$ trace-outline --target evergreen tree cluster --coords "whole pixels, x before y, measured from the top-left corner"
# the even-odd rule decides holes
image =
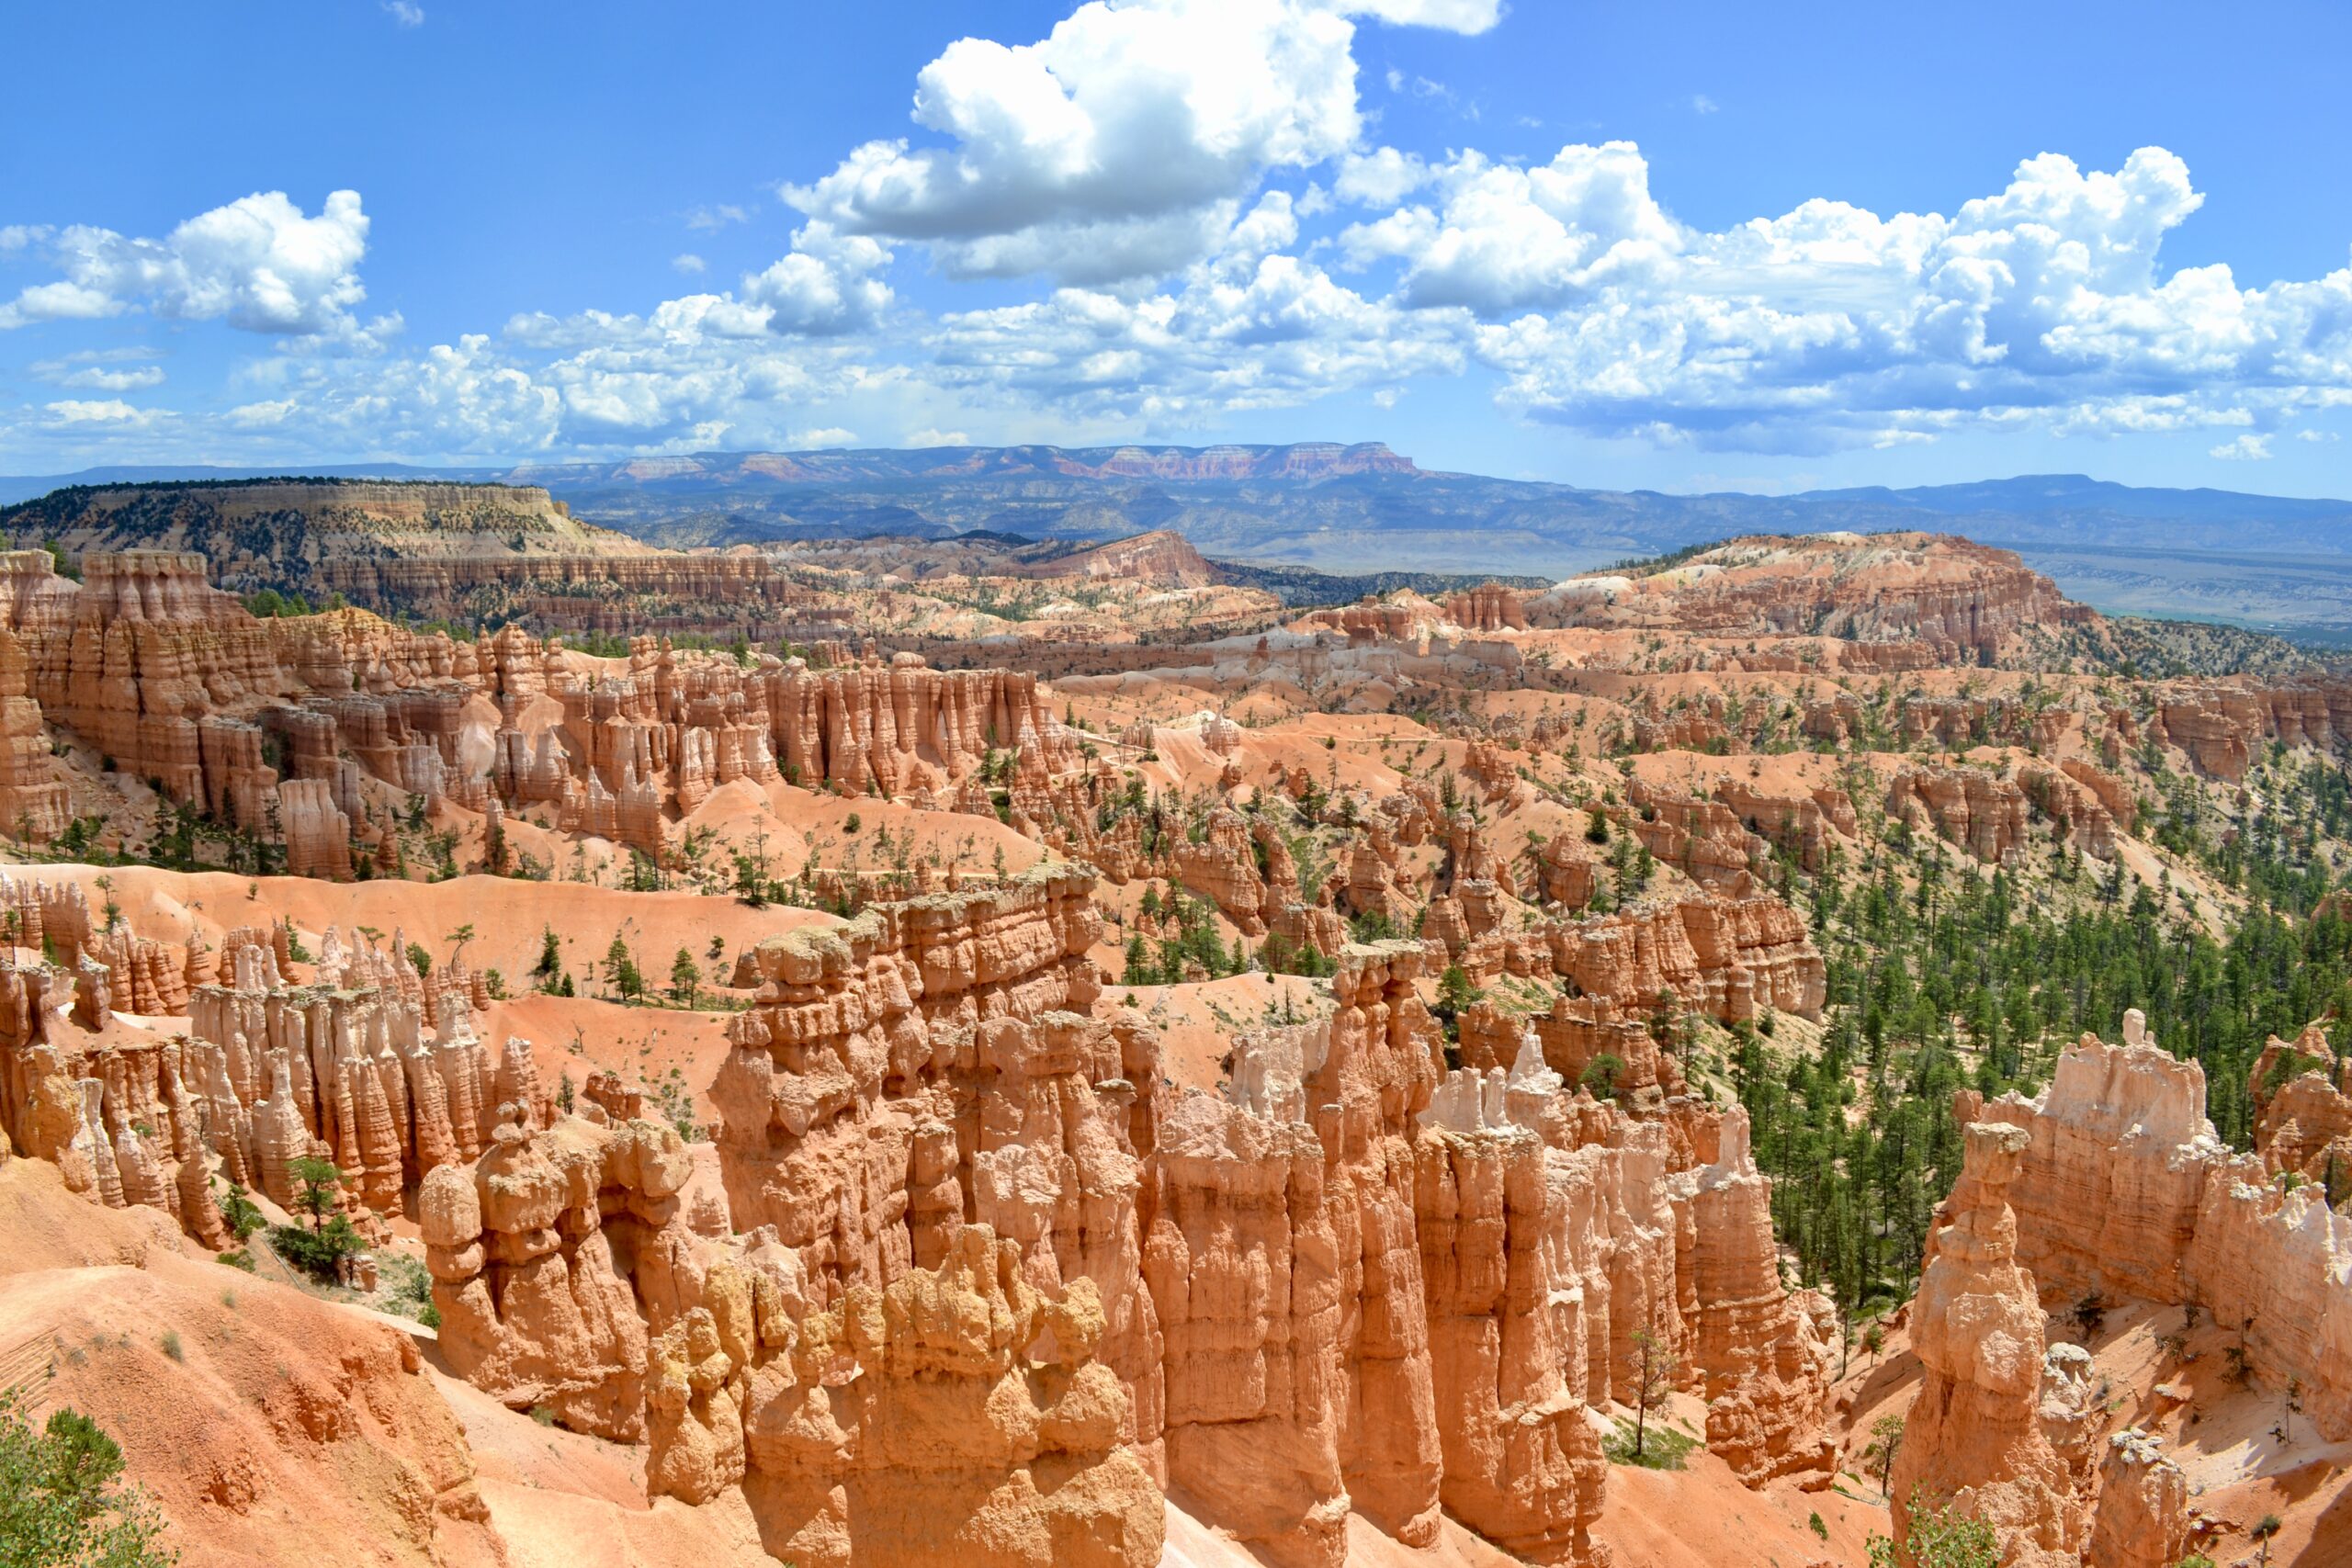
[[[1830,875],[1813,887],[1813,922],[1827,964],[1826,1028],[1818,1055],[1781,1052],[1745,1025],[1734,1028],[1729,1076],[1751,1118],[1758,1164],[1773,1178],[1775,1230],[1798,1258],[1803,1284],[1825,1286],[1849,1313],[1888,1307],[1909,1295],[1934,1208],[1959,1172],[1961,1139],[1951,1103],[1957,1089],[2033,1093],[2050,1077],[2060,1052],[2087,1032],[2113,1040],[2125,1010],[2141,1008],[2162,1045],[2204,1068],[2210,1115],[2222,1137],[2241,1149],[2251,1146],[2250,1070],[2271,1034],[2292,1038],[2312,1020],[2328,1018],[2338,1040],[2352,1011],[2352,926],[2326,907],[2314,919],[2292,919],[2257,897],[2222,939],[2165,907],[2145,885],[2126,896],[2120,870],[2072,908],[2027,907],[2010,871],[1955,874],[1940,844],[1926,843],[1906,870],[1890,854],[1860,885],[1843,891]]]

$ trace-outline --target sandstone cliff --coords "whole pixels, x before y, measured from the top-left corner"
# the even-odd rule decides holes
[[[1914,1507],[1945,1504],[1995,1527],[2006,1562],[2024,1568],[2059,1568],[2077,1562],[2085,1527],[2068,1471],[2045,1437],[2037,1416],[2044,1368],[2043,1317],[2031,1276],[2017,1263],[2018,1222],[2007,1195],[2023,1163],[2030,1138],[2020,1128],[1980,1122],[1966,1129],[1966,1168],[1939,1213],[1914,1308],[1914,1345],[1925,1372],[1893,1471],[1891,1494],[1896,1540],[1904,1540]]]
[[[2124,1045],[2110,1046],[2090,1038],[2063,1055],[2051,1088],[2036,1101],[2010,1096],[1982,1105],[1978,1121],[2017,1126],[2028,1139],[2010,1195],[2017,1215],[2017,1254],[2046,1299],[2071,1302],[2088,1292],[2194,1304],[2240,1331],[2249,1370],[2282,1387],[2292,1377],[2305,1386],[2312,1418],[2331,1438],[2352,1436],[2352,1388],[2339,1348],[2352,1343],[2352,1290],[2346,1287],[2352,1224],[2330,1210],[2315,1180],[2293,1187],[2274,1179],[2261,1155],[2233,1156],[2206,1122],[2203,1072],[2147,1041],[2137,1012],[2126,1016]]]

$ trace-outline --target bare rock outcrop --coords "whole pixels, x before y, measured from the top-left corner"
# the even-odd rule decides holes
[[[1628,798],[1635,809],[1624,825],[1655,857],[1686,874],[1702,886],[1736,895],[1749,891],[1755,871],[1770,852],[1761,839],[1747,830],[1732,807],[1650,786],[1636,780],[1629,786]]]
[[[1705,1378],[1707,1445],[1751,1483],[1802,1472],[1825,1485],[1836,1469],[1835,1444],[1823,1431],[1833,1367],[1834,1307],[1816,1292],[1790,1293],[1781,1280],[1770,1213],[1770,1181],[1756,1170],[1749,1146],[1747,1114],[1736,1108],[1723,1116],[1715,1160],[1693,1173],[1690,1209],[1692,1238],[1687,1283],[1693,1300],[1691,1359]]]
[[[1728,541],[1666,569],[1635,578],[1610,572],[1569,581],[1527,602],[1532,625],[1656,627],[1717,635],[1811,634],[1847,640],[1859,649],[1908,644],[1937,663],[1996,658],[2014,642],[2040,628],[2089,621],[2090,611],[2064,600],[2049,579],[2029,570],[2014,553],[1947,536],[1894,534],[1872,536],[1821,535],[1794,539],[1755,537]]]
[[[1961,846],[1980,860],[1996,864],[2025,843],[2030,821],[2027,796],[2017,782],[1979,769],[1934,767],[1904,769],[1891,783],[1885,803],[1886,814]]]
[[[1525,629],[1529,624],[1521,596],[1517,591],[1491,581],[1467,591],[1454,593],[1444,602],[1445,619],[1467,630],[1483,633]]]
[[[2166,1303],[2188,1299],[2183,1269],[2199,1218],[2208,1175],[2228,1154],[2206,1122],[2204,1078],[2197,1064],[2180,1061],[2146,1040],[2143,1022],[2136,1012],[2125,1019],[2125,1044],[2113,1048],[2089,1038],[2061,1055],[2052,1084],[2037,1102],[2007,1096],[1984,1106],[1982,1116],[2025,1128],[2031,1141],[2008,1199],[2018,1214],[2018,1258],[2045,1291],[2127,1294]]]
[[[2099,1472],[2098,1504],[2084,1560],[2088,1568],[2174,1568],[2188,1554],[2190,1484],[2180,1469],[2164,1455],[2162,1439],[2134,1427],[2111,1436]]]
[[[648,1334],[670,1327],[679,1293],[675,1280],[659,1278],[686,1244],[670,1229],[682,1226],[677,1196],[688,1175],[684,1149],[673,1129],[645,1121],[601,1130],[572,1117],[542,1133],[511,1102],[489,1148],[475,1166],[442,1166],[426,1175],[418,1195],[444,1353],[460,1375],[516,1408],[546,1407],[569,1427],[628,1442],[643,1437],[647,1404]],[[631,1267],[650,1277],[633,1282]]]
[[[1536,932],[1544,967],[1586,997],[1607,998],[1622,1009],[1646,1016],[1665,994],[1681,1006],[1727,1021],[1752,1019],[1767,1008],[1817,1018],[1826,998],[1826,968],[1800,915],[1777,897],[1757,895],[1740,898],[1694,898],[1650,902],[1619,913],[1557,924]]]
[[[2252,1373],[2278,1382],[2300,1379],[2312,1421],[2332,1440],[2352,1434],[2352,1382],[2343,1356],[2352,1338],[2352,1224],[2328,1207],[2321,1180],[2276,1180],[2262,1154],[2232,1155],[2205,1119],[2205,1081],[2199,1065],[2174,1057],[2147,1038],[2144,1021],[2135,1010],[2125,1018],[2123,1045],[2108,1045],[2089,1037],[2062,1055],[2051,1087],[2036,1100],[2006,1096],[1975,1111],[1975,1124],[2006,1124],[2027,1140],[2008,1194],[2017,1213],[2017,1253],[2047,1300],[2071,1302],[2091,1293],[2198,1306],[2237,1334]],[[2295,1079],[2325,1089],[2324,1074]]]
[[[2036,1420],[2044,1359],[2044,1321],[2031,1276],[2016,1262],[2018,1225],[2007,1196],[2023,1164],[2030,1140],[2023,1129],[1981,1121],[1966,1129],[1964,1172],[1939,1213],[1913,1313],[1913,1342],[1924,1372],[1891,1477],[1894,1538],[1905,1540],[1914,1506],[1946,1505],[1992,1526],[2002,1544],[2004,1562],[2029,1568],[2060,1568],[2078,1562],[2085,1525],[2067,1469]]]
[[[2291,1043],[2271,1038],[2250,1071],[2247,1089],[2255,1123],[2255,1143],[2266,1169],[2274,1174],[2288,1172],[2321,1184],[2333,1203],[2352,1190],[2352,1093],[2346,1093],[2346,1067],[2328,1044],[2324,1028],[2314,1024]]]
[[[1597,1517],[1606,1470],[1584,1397],[1586,1316],[1555,1238],[1566,1219],[1546,1177],[1544,1146],[1537,1133],[1510,1123],[1507,1113],[1469,1127],[1433,1125],[1415,1144],[1418,1174],[1415,1210],[1430,1319],[1430,1356],[1444,1470],[1441,1494],[1447,1510],[1523,1561],[1576,1562],[1591,1560],[1589,1528]]]
[[[1122,1382],[1094,1357],[1105,1325],[1091,1280],[1080,1278],[1057,1297],[1043,1295],[1025,1276],[1020,1247],[978,1224],[962,1230],[935,1268],[911,1270],[882,1289],[859,1284],[831,1309],[793,1321],[762,1304],[744,1417],[748,1495],[775,1552],[824,1568],[884,1563],[1148,1568],[1159,1561],[1165,1529],[1160,1490],[1125,1438],[1132,1426]],[[713,1330],[705,1367],[726,1359],[724,1337]]]

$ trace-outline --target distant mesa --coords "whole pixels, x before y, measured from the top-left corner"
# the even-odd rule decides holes
[[[846,449],[797,453],[710,453],[630,460],[614,464],[519,465],[506,476],[512,479],[569,485],[601,482],[755,484],[820,484],[895,479],[1035,475],[1070,479],[1145,479],[1181,482],[1268,479],[1309,479],[1364,474],[1416,476],[1423,470],[1383,443],[1231,444],[1199,447],[1146,445],[1080,449],[1044,446]]]
[[[1777,495],[1613,491],[1427,468],[1379,442],[1287,444],[959,446],[673,454],[611,461],[435,468],[386,464],[315,469],[316,480],[424,481],[534,487],[582,517],[649,544],[683,547],[896,537],[949,541],[976,534],[1093,543],[1164,531],[1180,536],[1206,558],[1268,570],[1557,578],[1736,536],[1921,531],[1956,534],[2015,550],[2073,597],[2109,614],[2214,620],[2352,647],[2352,502],[2123,485],[2077,475],[2034,475],[1904,490],[1872,487]],[[111,468],[68,476],[0,479],[0,503],[30,501],[64,487],[277,479],[263,470]]]

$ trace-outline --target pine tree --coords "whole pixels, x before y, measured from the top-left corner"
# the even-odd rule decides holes
[[[92,1419],[70,1408],[55,1409],[37,1433],[24,1408],[25,1393],[17,1388],[0,1388],[0,1563],[11,1568],[168,1568],[180,1555],[163,1544],[164,1520],[141,1488],[120,1483],[125,1462],[119,1448]]]
[[[622,933],[616,931],[607,950],[605,960],[607,984],[618,997],[625,1000],[633,999],[642,995],[645,982]]]
[[[1633,1455],[1637,1461],[1645,1454],[1647,1411],[1670,1393],[1680,1364],[1679,1358],[1647,1328],[1635,1331],[1633,1337],[1639,1358],[1634,1389],[1637,1413]]]

